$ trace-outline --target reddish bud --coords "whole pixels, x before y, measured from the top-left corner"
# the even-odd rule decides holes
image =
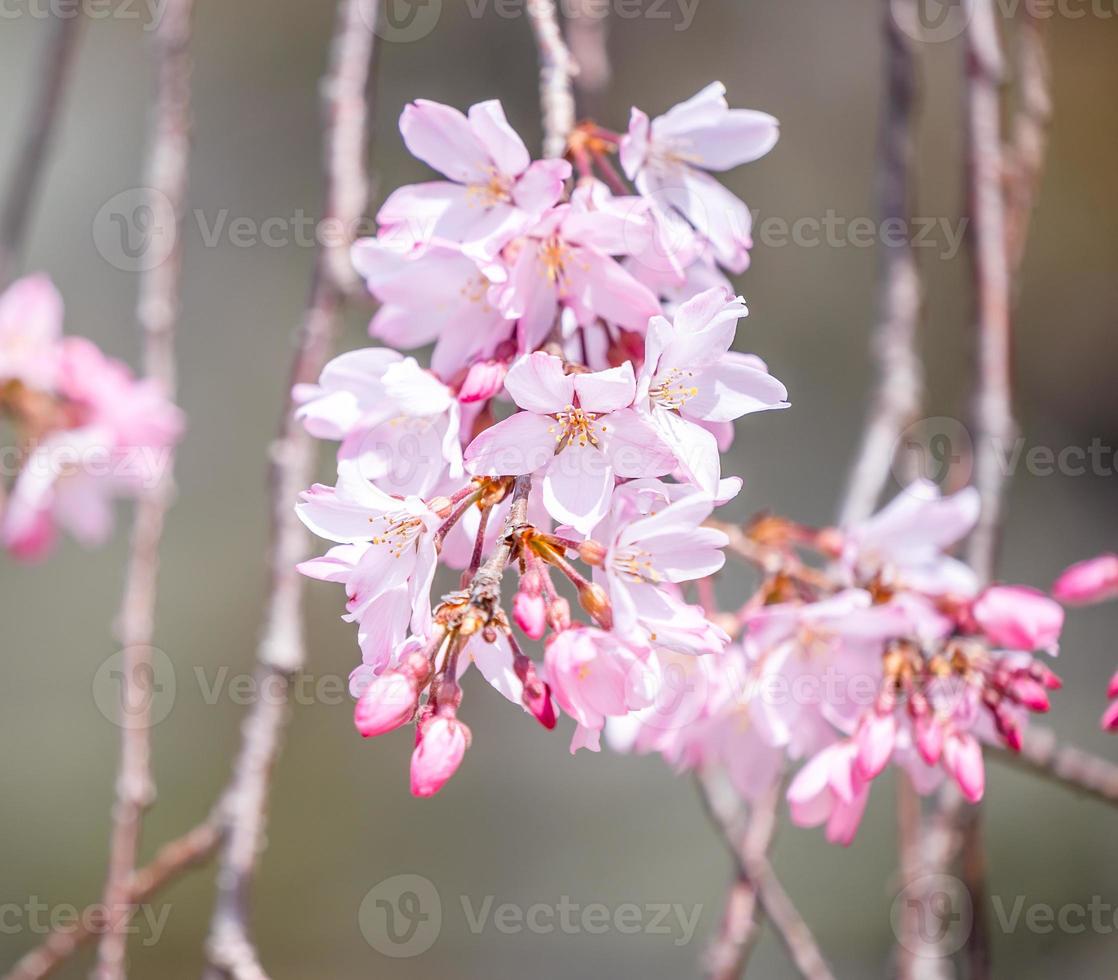
[[[423,725],[420,731],[418,743],[412,755],[410,776],[412,794],[418,797],[434,796],[454,774],[460,765],[471,740],[471,734],[467,726],[451,714],[441,714],[432,718]]]
[[[531,594],[521,590],[516,593],[513,602],[513,617],[515,622],[524,633],[532,639],[537,640],[543,637],[547,626],[547,603],[540,593]]]
[[[418,704],[419,688],[413,675],[402,671],[391,671],[374,678],[362,694],[355,707],[354,718],[355,726],[362,736],[367,738],[387,733],[407,723],[414,715]]]

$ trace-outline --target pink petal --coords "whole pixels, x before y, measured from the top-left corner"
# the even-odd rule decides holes
[[[468,111],[469,123],[480,144],[484,146],[499,172],[504,175],[515,176],[523,173],[530,163],[530,156],[522,140],[509,124],[499,100],[490,100],[472,105]]]
[[[635,396],[635,379],[631,362],[627,362],[620,366],[603,371],[584,374],[577,374],[573,376],[574,389],[579,399],[579,406],[589,412],[599,414],[611,413],[630,406]]]
[[[576,385],[574,378],[565,374],[562,358],[538,351],[520,359],[511,366],[505,379],[505,386],[509,394],[520,408],[542,415],[560,412],[573,404]]]
[[[548,467],[543,484],[543,497],[546,508],[555,520],[569,524],[581,533],[588,534],[607,512],[615,481],[614,473],[605,455],[596,448],[572,443],[554,458]]]
[[[565,182],[571,175],[571,165],[563,160],[545,160],[532,163],[515,184],[512,191],[513,202],[520,208],[534,215],[539,215],[556,205],[562,196]]]
[[[405,143],[412,154],[446,176],[459,183],[487,182],[490,161],[487,153],[464,115],[455,108],[427,100],[418,100],[404,108],[400,121],[400,130]]]
[[[632,478],[661,476],[671,472],[676,462],[674,453],[650,422],[630,408],[611,413],[603,422],[602,449],[616,474],[623,478]]]
[[[534,472],[548,463],[554,455],[556,444],[555,422],[547,416],[526,412],[521,412],[486,429],[471,442],[464,454],[467,471],[479,475],[502,476],[521,475]]]

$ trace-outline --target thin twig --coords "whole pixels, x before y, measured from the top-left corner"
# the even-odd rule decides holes
[[[122,909],[138,856],[144,811],[154,800],[155,793],[150,764],[150,701],[146,687],[150,673],[159,561],[159,546],[173,491],[173,450],[168,447],[157,482],[143,494],[137,505],[128,570],[118,625],[122,654],[123,703],[128,708],[121,720],[121,749],[104,903],[109,910]],[[183,219],[186,205],[190,143],[190,63],[189,46],[193,0],[174,0],[168,4],[155,37],[157,75],[152,134],[146,169],[146,188],[170,202],[177,223],[173,247],[164,262],[144,273],[140,282],[137,314],[144,340],[145,373],[172,399],[176,388],[174,334],[180,306]],[[114,914],[100,943],[95,976],[100,980],[119,980],[126,975],[127,916]]]
[[[991,751],[992,756],[1027,773],[1056,783],[1073,792],[1113,806],[1118,805],[1118,765],[1073,746],[1060,743],[1054,733],[1049,730],[1033,726],[1025,732],[1023,747],[1018,754],[1005,749]]]
[[[567,7],[566,34],[568,47],[579,70],[574,78],[583,117],[599,117],[603,108],[601,98],[609,85],[612,73],[608,50],[610,5],[590,0],[571,0]]]
[[[704,808],[734,858],[738,879],[750,882],[755,892],[756,900],[784,946],[799,975],[810,980],[835,980],[809,927],[775,875],[767,855],[774,831],[776,807],[782,795],[782,786],[775,787],[769,798],[755,806],[753,817],[759,822],[746,830],[738,827],[732,815],[727,815],[716,799],[708,777],[701,777],[696,780]],[[752,938],[748,924],[735,924],[735,928],[750,942]],[[742,974],[724,973],[723,977],[728,978]]]
[[[134,872],[128,879],[125,901],[132,909],[149,900],[187,871],[204,863],[215,853],[220,842],[220,825],[215,815],[180,837],[164,845],[148,865]],[[56,928],[39,946],[25,954],[5,976],[3,980],[40,980],[50,975],[85,945],[104,932],[105,924],[103,920],[104,906],[99,903],[83,910],[76,923],[71,928]]]
[[[48,40],[40,64],[40,76],[30,88],[34,99],[22,145],[6,189],[0,217],[0,288],[7,284],[19,262],[29,218],[43,177],[46,171],[45,161],[56,127],[64,95],[72,70],[82,23],[82,12],[76,4],[72,8],[64,7],[55,9]]]
[[[526,8],[536,40],[540,64],[540,94],[544,134],[544,156],[551,158],[563,157],[568,137],[575,124],[575,101],[571,81],[577,70],[574,60],[563,39],[555,0],[528,0]]]
[[[883,0],[883,32],[885,44],[885,90],[879,136],[877,174],[877,200],[881,221],[906,230],[904,243],[882,241],[878,285],[878,320],[872,344],[878,368],[875,393],[840,511],[840,524],[845,526],[864,520],[872,513],[885,486],[904,430],[918,418],[922,406],[923,370],[916,340],[921,302],[921,285],[914,251],[906,233],[911,226],[911,201],[913,193],[914,107],[916,96],[916,73],[910,37],[898,26],[909,16],[914,17],[918,0]]]
[[[289,710],[287,695],[292,678],[305,664],[302,603],[303,581],[295,567],[308,551],[308,535],[293,512],[298,493],[312,481],[315,457],[314,445],[294,416],[294,405],[289,394],[284,407],[280,435],[272,450],[272,500],[273,532],[270,558],[271,584],[262,636],[257,652],[259,689],[278,695],[257,700],[244,724],[242,743],[229,787],[227,839],[222,851],[215,906],[207,948],[211,977],[265,978],[249,936],[249,893],[262,842],[272,769],[279,753]],[[328,74],[323,83],[325,198],[325,219],[344,229],[356,229],[369,198],[364,161],[369,127],[369,90],[377,0],[340,0]],[[349,276],[348,243],[337,241],[322,246],[317,254],[308,307],[299,332],[288,391],[297,384],[315,381],[334,345],[339,311],[344,303]]]

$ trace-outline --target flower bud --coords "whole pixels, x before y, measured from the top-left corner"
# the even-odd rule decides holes
[[[600,585],[590,582],[584,582],[579,585],[578,593],[581,606],[606,630],[612,627],[612,610],[608,595]]]
[[[858,767],[863,777],[868,780],[876,778],[885,768],[892,754],[896,736],[896,722],[893,713],[884,714],[873,711],[862,718],[856,737],[858,752],[857,759]]]
[[[1109,683],[1108,690],[1108,697],[1112,699],[1118,698],[1118,671],[1112,677]]]
[[[514,620],[521,630],[530,638],[536,640],[541,639],[546,631],[547,623],[547,604],[541,593],[531,594],[521,589],[515,594],[513,602],[513,616]]]
[[[451,714],[441,714],[430,719],[420,728],[418,743],[412,755],[410,774],[412,795],[419,797],[429,797],[437,793],[453,775],[460,765],[471,740],[471,734],[467,726]]]
[[[924,762],[931,766],[938,764],[942,755],[943,745],[943,730],[937,718],[932,713],[918,717],[915,723],[916,746],[919,753]]]
[[[394,670],[373,678],[355,705],[354,718],[355,726],[362,736],[368,738],[389,732],[407,723],[415,713],[418,703],[419,687],[414,675],[409,672]]]
[[[520,655],[514,657],[514,669],[523,686],[521,699],[524,706],[546,729],[553,730],[557,723],[557,719],[553,704],[549,685],[538,677],[534,662],[526,656]]]
[[[1090,604],[1118,597],[1118,554],[1106,554],[1072,565],[1058,578],[1052,589],[1053,596],[1060,601],[1070,605]]]
[[[607,550],[605,546],[601,543],[592,539],[587,539],[579,544],[578,551],[581,560],[590,565],[597,567],[602,566],[605,561]]]
[[[557,597],[549,603],[547,613],[548,624],[553,631],[557,633],[570,628],[571,624],[570,606],[568,601],[562,597]]]
[[[1109,706],[1102,719],[1101,725],[1104,731],[1113,732],[1118,731],[1118,701],[1115,701]]]
[[[943,748],[943,763],[945,768],[958,784],[965,798],[972,803],[977,803],[983,798],[985,781],[984,763],[981,746],[973,736],[967,733],[953,732],[946,737]]]
[[[992,586],[984,591],[974,603],[972,613],[979,627],[994,646],[1017,650],[1051,649],[1056,647],[1064,621],[1064,611],[1056,602],[1037,590],[1018,586]]]
[[[1009,690],[1012,697],[1031,711],[1042,713],[1047,712],[1051,706],[1044,686],[1028,676],[1018,676],[1011,683]]]
[[[458,396],[459,402],[468,403],[488,400],[498,394],[503,386],[508,367],[507,362],[496,360],[490,360],[475,363],[470,366],[459,390]]]

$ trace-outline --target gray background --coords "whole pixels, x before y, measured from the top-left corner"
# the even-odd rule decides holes
[[[567,754],[567,731],[548,736],[482,684],[470,683],[464,713],[476,736],[465,767],[439,798],[419,803],[407,795],[407,736],[366,744],[354,735],[347,702],[300,704],[280,767],[254,914],[264,958],[276,977],[678,977],[690,975],[717,916],[729,867],[687,784],[657,760]],[[191,426],[180,455],[180,497],[165,534],[157,642],[173,662],[178,694],[153,738],[160,800],[146,823],[145,854],[201,817],[226,777],[244,710],[227,691],[208,704],[204,689],[250,671],[262,597],[266,523],[264,464],[313,254],[305,247],[206,245],[196,221],[188,232],[181,339],[182,398]],[[665,14],[615,22],[611,46],[616,75],[602,121],[621,128],[631,102],[657,113],[720,77],[735,104],[764,108],[781,118],[783,138],[771,156],[728,177],[753,208],[782,219],[873,215],[871,178],[879,91],[878,3],[872,2],[701,0],[688,30],[672,0]],[[95,899],[103,876],[117,735],[93,698],[94,673],[114,651],[109,625],[122,588],[125,512],[111,547],[88,553],[71,545],[37,568],[0,561],[3,656],[0,671],[0,903],[81,903]],[[1118,137],[1118,21],[1084,4],[1053,20],[1056,110],[1050,163],[1031,240],[1017,326],[1018,411],[1029,446],[1117,445],[1118,200],[1111,156]],[[870,373],[865,354],[875,268],[874,248],[760,244],[740,286],[752,308],[738,344],[762,354],[791,390],[793,410],[743,423],[729,468],[747,479],[736,514],[774,507],[811,523],[829,520],[857,434]],[[192,203],[212,224],[222,213],[261,221],[319,207],[317,87],[332,21],[331,3],[199,3]],[[32,236],[28,267],[51,272],[68,301],[68,327],[136,363],[135,276],[112,268],[93,247],[92,220],[107,199],[137,184],[152,75],[142,22],[117,18],[89,24]],[[420,41],[382,44],[374,157],[377,197],[425,172],[404,151],[394,124],[405,101],[422,96],[459,104],[500,96],[525,139],[538,146],[534,56],[527,22],[447,0],[436,28]],[[1116,903],[1114,813],[993,765],[987,810],[992,890],[1005,903]],[[776,865],[843,978],[885,974],[895,861],[892,782],[881,779],[857,843],[847,851],[827,846],[817,831],[783,830]],[[1043,586],[1069,561],[1116,545],[1115,476],[1015,474],[1002,575]],[[507,903],[701,904],[699,935],[687,946],[660,935],[508,935],[468,930],[459,896]],[[921,46],[920,214],[956,221],[961,207],[959,42]],[[928,414],[964,418],[971,370],[967,261],[930,248],[919,253],[929,294],[924,343],[933,387]],[[1052,719],[1059,731],[1114,759],[1118,744],[1095,730],[1114,662],[1118,607],[1072,615],[1058,668],[1068,681]],[[429,878],[443,898],[443,934],[425,955],[392,962],[372,950],[357,925],[361,898],[384,877],[406,873]],[[1040,935],[1023,928],[994,935],[1001,977],[1100,976],[1116,959],[1114,934]],[[197,977],[213,874],[204,870],[167,892],[169,924],[158,944],[132,946],[137,977]],[[43,21],[27,15],[0,21],[0,165],[7,166],[45,33]],[[310,671],[316,678],[344,676],[358,657],[351,628],[340,623],[336,588],[310,587]],[[758,954],[759,977],[791,975],[779,949],[767,936]],[[28,930],[0,937],[0,964],[7,964],[38,938]],[[364,314],[353,314],[343,346],[363,343]]]

